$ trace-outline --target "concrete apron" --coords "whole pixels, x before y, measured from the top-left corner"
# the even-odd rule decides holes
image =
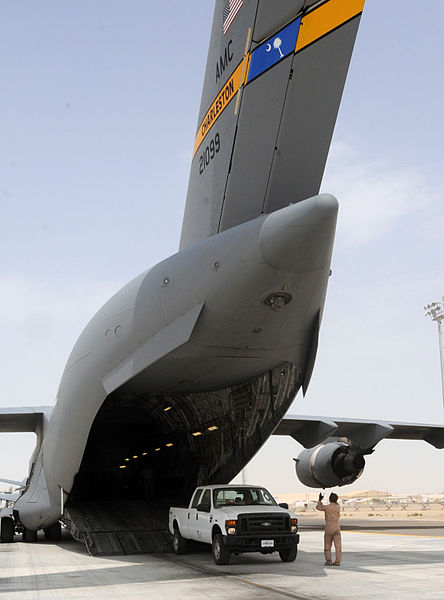
[[[323,553],[323,531],[303,531],[298,557],[294,563],[282,563],[277,555],[246,554],[232,557],[230,565],[222,567],[214,565],[210,551],[195,551],[182,557],[171,555],[141,555],[107,558],[89,557],[82,545],[67,537],[59,544],[44,543],[43,539],[35,544],[0,544],[0,589],[7,600],[47,599],[66,600],[72,598],[102,600],[118,599],[133,600],[152,598],[157,600],[174,599],[260,599],[296,598],[302,600],[378,600],[384,598],[395,600],[442,600],[444,585],[444,537],[428,537],[425,530],[424,536],[354,532],[343,532],[344,555],[341,567],[325,567]]]

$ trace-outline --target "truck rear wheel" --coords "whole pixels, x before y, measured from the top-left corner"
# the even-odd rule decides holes
[[[2,517],[1,520],[1,533],[0,538],[2,543],[9,543],[13,542],[14,538],[14,527],[15,529],[14,519],[11,517]]]
[[[295,545],[290,547],[290,548],[283,549],[279,551],[279,555],[282,561],[285,562],[292,562],[296,559],[297,555],[298,547],[296,543]]]
[[[177,555],[181,555],[186,553],[186,546],[187,546],[185,537],[183,538],[178,528],[174,528],[173,541],[173,552]]]
[[[216,533],[213,539],[212,546],[212,551],[213,557],[215,564],[220,565],[225,565],[229,563],[230,557],[230,551],[225,544],[221,533]]]

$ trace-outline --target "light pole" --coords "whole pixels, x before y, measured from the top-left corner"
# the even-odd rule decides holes
[[[434,302],[424,307],[425,312],[426,310],[425,316],[429,317],[434,321],[438,323],[439,346],[440,352],[441,374],[442,389],[443,401],[444,406],[444,296],[441,302]]]

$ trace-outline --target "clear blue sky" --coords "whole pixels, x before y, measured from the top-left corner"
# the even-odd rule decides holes
[[[85,323],[113,292],[143,270],[177,250],[213,10],[213,2],[83,0],[6,0],[0,4],[0,68],[2,73],[0,159],[0,213],[3,227],[0,239],[0,315],[3,406],[53,404],[66,357]],[[443,423],[436,326],[423,317],[423,305],[444,295],[443,124],[444,2],[437,0],[419,4],[410,0],[367,0],[322,189],[338,196],[341,207],[333,267],[314,378],[306,399],[298,395],[292,413]],[[415,490],[444,491],[444,455],[422,443],[383,442],[357,486]],[[280,493],[301,489],[293,474],[293,460],[300,449],[294,441],[270,440],[248,469],[248,476]],[[33,437],[5,435],[0,436],[0,476],[24,477]]]

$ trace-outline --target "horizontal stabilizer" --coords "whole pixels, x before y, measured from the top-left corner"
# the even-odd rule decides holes
[[[423,440],[438,449],[444,449],[444,425],[431,425],[350,419],[323,417],[297,416],[287,415],[280,423],[273,433],[275,435],[288,435],[292,437],[306,448],[310,448],[322,443],[331,438],[346,438],[363,449],[372,449],[380,440],[386,439]]]

